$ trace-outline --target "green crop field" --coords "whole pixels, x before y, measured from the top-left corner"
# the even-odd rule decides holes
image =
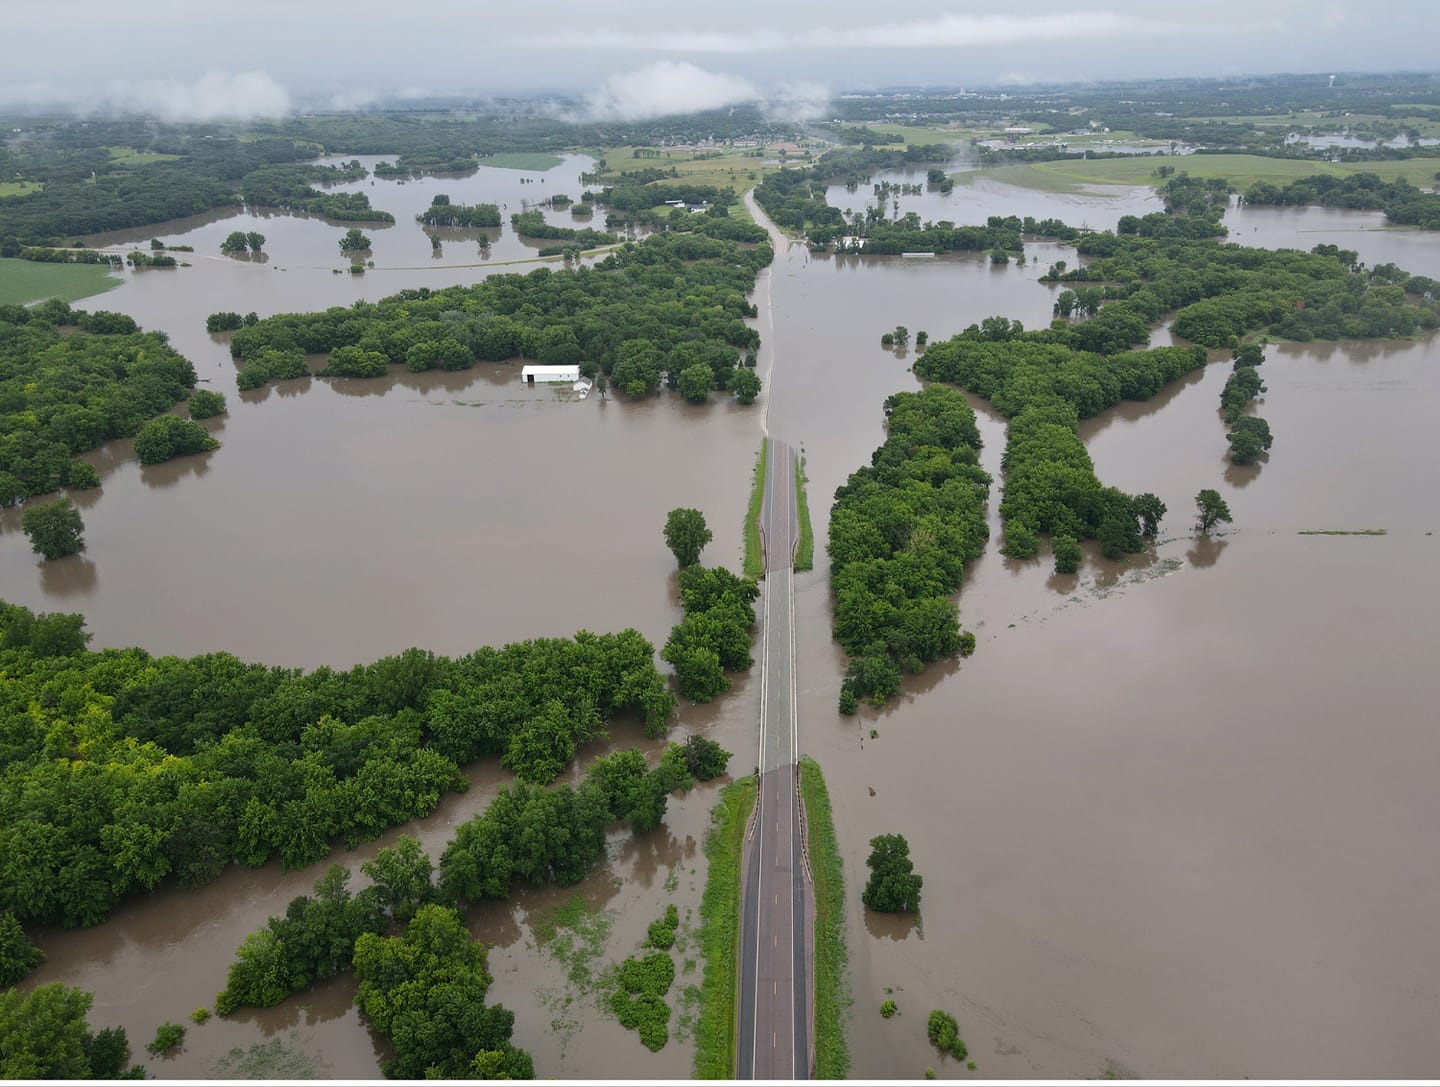
[[[561,164],[563,160],[559,157],[548,153],[538,152],[502,152],[480,159],[478,164],[490,167],[541,172],[547,171]]]
[[[122,280],[109,274],[107,265],[54,264],[15,259],[0,259],[0,304],[24,304],[56,298],[69,302],[107,291],[121,284]]]

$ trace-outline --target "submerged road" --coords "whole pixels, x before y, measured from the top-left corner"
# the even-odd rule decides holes
[[[741,932],[737,1076],[744,1079],[789,1080],[809,1077],[808,897],[805,884],[797,777],[792,562],[799,521],[794,493],[795,463],[789,446],[770,440],[762,515],[766,569],[763,602],[762,682],[758,796],[755,813],[747,836]]]

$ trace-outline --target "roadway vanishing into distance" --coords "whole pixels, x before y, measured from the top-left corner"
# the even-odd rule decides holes
[[[744,1079],[785,1080],[808,1078],[810,1065],[809,914],[802,847],[794,663],[793,552],[798,531],[794,452],[786,444],[770,439],[762,514],[766,572],[763,597],[763,618],[759,787],[755,811],[747,832],[740,950],[737,1076]]]

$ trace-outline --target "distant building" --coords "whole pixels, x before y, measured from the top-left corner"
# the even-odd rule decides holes
[[[568,365],[537,365],[529,364],[522,367],[522,381],[532,385],[538,382],[548,384],[570,384],[580,380],[580,368],[578,364]]]

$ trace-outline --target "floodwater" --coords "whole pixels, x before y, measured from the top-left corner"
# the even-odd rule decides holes
[[[97,455],[106,486],[86,512],[89,558],[42,573],[8,516],[0,525],[0,578],[8,599],[89,614],[97,643],[188,653],[223,648],[276,663],[352,663],[418,643],[447,653],[526,636],[635,625],[658,643],[679,614],[659,524],[671,505],[700,504],[716,534],[708,559],[737,562],[749,467],[762,427],[805,452],[818,568],[796,578],[800,745],[825,766],[848,878],[854,1075],[885,1078],[962,1073],[928,1047],[923,1023],[931,1007],[955,1012],[982,1077],[1426,1076],[1437,1066],[1440,945],[1431,920],[1440,882],[1432,829],[1440,810],[1430,779],[1440,742],[1424,724],[1440,694],[1434,667],[1435,549],[1440,343],[1272,346],[1262,371],[1275,448],[1260,466],[1228,467],[1217,398],[1228,366],[1220,361],[1143,405],[1124,405],[1083,425],[1101,479],[1130,490],[1155,490],[1171,508],[1157,552],[1120,566],[1089,555],[1079,575],[1056,577],[1047,561],[1011,562],[991,546],[966,577],[960,617],[981,639],[975,657],[927,669],[890,707],[845,720],[834,711],[845,658],[831,640],[823,543],[831,494],[884,438],[882,399],[917,385],[909,356],[881,349],[879,334],[899,323],[937,339],[993,313],[1044,324],[1055,291],[1034,279],[1065,247],[1029,244],[1026,267],[963,254],[921,261],[782,253],[757,290],[769,388],[758,411],[662,398],[637,405],[522,390],[505,367],[371,382],[301,382],[240,398],[223,341],[202,331],[211,309],[309,309],[474,276],[456,268],[331,277],[325,261],[284,273],[218,258],[174,274],[136,273],[103,303],[165,330],[231,403],[216,453],[142,472],[121,442]],[[208,889],[138,899],[90,932],[45,934],[40,982],[62,979],[97,992],[93,1022],[126,1024],[138,1052],[157,1024],[214,1000],[235,944],[323,872],[233,871]],[[472,910],[472,932],[492,944],[493,998],[516,1011],[516,1042],[534,1051],[541,1076],[685,1076],[691,1047],[677,1040],[653,1056],[581,994],[566,1007],[565,965],[533,947],[533,921],[574,892],[549,889]],[[617,833],[607,863],[576,890],[614,919],[603,962],[633,954],[666,900],[696,910],[705,871],[698,850],[715,789],[672,802],[666,824],[638,842]],[[330,1076],[376,1076],[378,1056],[343,978],[274,1009],[194,1028],[176,1059],[149,1062],[153,1075],[209,1075],[230,1048],[278,1038]],[[1229,215],[1236,240],[1305,247],[1330,241],[1419,272],[1440,275],[1440,237],[1384,229],[1367,213],[1238,208]],[[984,182],[901,201],[901,211],[971,223],[989,214],[1053,215],[1099,228],[1158,206],[1143,190],[1108,188],[1097,197],[1034,193]],[[925,883],[922,927],[867,916],[858,899],[869,837],[904,832]],[[679,732],[703,731],[737,753],[731,769],[748,772],[758,719],[758,681],[746,680],[713,706],[683,710]],[[470,769],[473,787],[412,827],[433,855],[509,776],[484,763]],[[1203,485],[1222,490],[1235,526],[1209,541],[1189,535],[1190,496]],[[977,404],[996,496],[1004,422]],[[336,858],[355,867],[400,832]],[[902,1013],[888,1022],[876,1014],[888,986]],[[609,744],[643,742],[634,726],[618,725]],[[1387,536],[1298,535],[1384,528]]]
[[[834,710],[845,657],[829,640],[828,586],[823,564],[797,580],[801,742],[826,768],[850,890],[853,1075],[885,1078],[964,1074],[927,1045],[923,1023],[934,1006],[956,1013],[981,1077],[1425,1076],[1440,1058],[1433,1030],[1440,951],[1430,914],[1440,889],[1440,859],[1428,832],[1440,813],[1427,770],[1440,755],[1440,741],[1426,724],[1440,690],[1433,668],[1437,499],[1432,478],[1440,443],[1428,421],[1440,408],[1440,342],[1425,342],[1270,347],[1263,373],[1270,389],[1259,406],[1277,436],[1266,462],[1243,470],[1228,465],[1217,399],[1229,365],[1215,364],[1145,404],[1125,404],[1081,426],[1102,480],[1159,494],[1172,511],[1156,553],[1119,565],[1090,554],[1080,575],[1056,576],[1047,561],[1012,562],[991,549],[972,567],[960,597],[962,623],[981,637],[975,657],[926,670],[892,706],[845,721]],[[881,398],[918,383],[877,341],[897,321],[939,337],[991,312],[1046,320],[1051,292],[1032,278],[1052,257],[1032,246],[1031,270],[986,268],[981,262],[873,260],[857,273],[794,251],[773,269],[778,360],[769,421],[773,433],[806,449],[818,540],[832,489],[883,440]],[[1433,276],[1440,239],[1325,210],[1244,209],[1230,216],[1237,241],[1306,247],[1329,241]],[[858,901],[869,837],[904,832],[925,883],[922,926],[867,914]],[[1236,516],[1234,529],[1207,541],[1190,536],[1194,492],[1218,487]],[[1004,423],[975,401],[996,486]],[[891,989],[903,1014],[884,1022],[876,1009]],[[1384,528],[1386,536],[1299,535]]]

